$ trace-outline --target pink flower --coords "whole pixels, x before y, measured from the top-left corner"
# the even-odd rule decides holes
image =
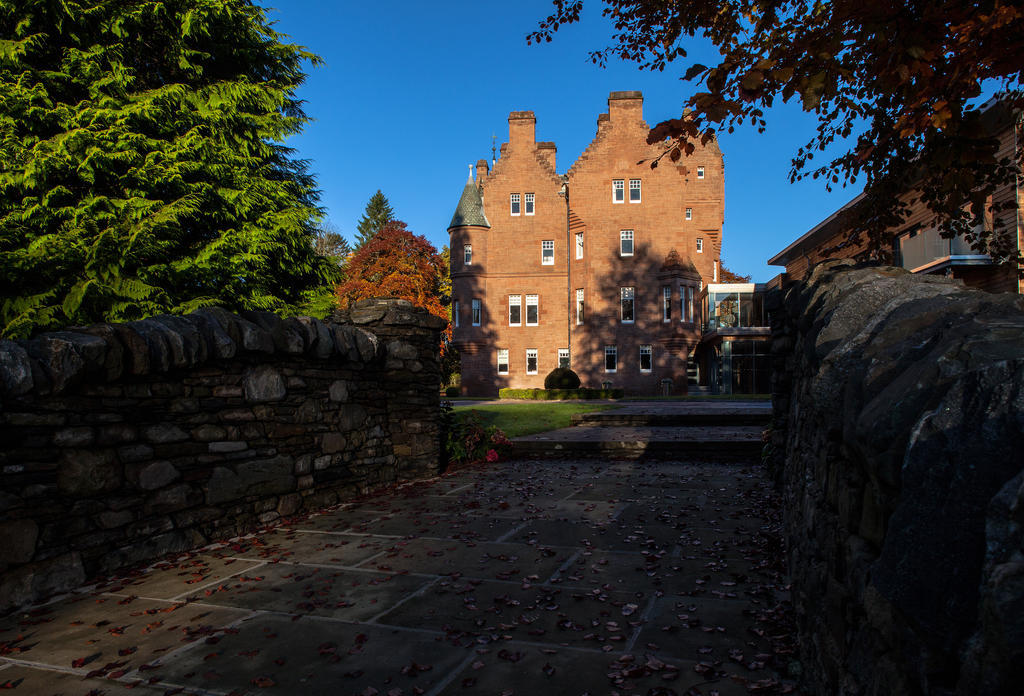
[[[491,462],[498,462],[499,456],[495,449],[489,449],[486,455],[486,461]]]

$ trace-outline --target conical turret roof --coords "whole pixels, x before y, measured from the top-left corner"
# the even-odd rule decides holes
[[[463,226],[478,226],[491,228],[484,212],[482,198],[479,190],[472,177],[472,170],[465,186],[459,202],[448,229]]]

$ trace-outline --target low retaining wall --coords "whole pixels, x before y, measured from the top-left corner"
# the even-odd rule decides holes
[[[969,290],[944,278],[915,276],[894,268],[859,269],[844,261],[820,264],[807,280],[772,298],[774,377],[774,428],[770,465],[784,492],[790,568],[805,672],[813,692],[824,694],[1018,694],[1024,681],[1024,318],[1024,298]]]
[[[30,341],[0,342],[0,612],[73,587],[96,574],[190,548],[402,480],[437,474],[439,461],[438,342],[442,321],[402,300],[371,300],[326,323],[306,317],[282,319],[271,313],[234,314],[207,308],[183,317],[165,316],[40,335]]]

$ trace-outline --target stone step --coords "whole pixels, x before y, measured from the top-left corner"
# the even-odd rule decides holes
[[[625,413],[613,411],[573,414],[571,421],[574,426],[617,427],[681,427],[694,426],[711,427],[756,426],[767,427],[771,417],[770,411],[761,409],[754,411],[714,412],[692,413]]]
[[[637,427],[572,427],[513,439],[515,456],[526,457],[539,457],[590,456],[633,459],[639,458],[676,459],[690,461],[755,461],[759,459],[763,445],[761,438],[762,428],[758,426],[734,426],[728,427],[673,427],[659,426]]]
[[[580,441],[544,441],[514,442],[514,457],[525,458],[593,457],[616,459],[645,459],[676,460],[690,462],[756,462],[761,458],[762,444],[759,440],[754,442],[692,442]]]

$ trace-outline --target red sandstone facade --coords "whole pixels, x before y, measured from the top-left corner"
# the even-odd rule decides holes
[[[640,92],[612,92],[592,143],[564,175],[557,174],[555,144],[535,140],[536,119],[531,111],[510,113],[509,138],[492,170],[483,159],[476,165],[476,182],[468,181],[450,227],[454,310],[454,342],[462,356],[462,392],[469,395],[493,395],[501,387],[540,388],[551,369],[566,361],[587,387],[610,385],[635,394],[686,393],[688,360],[700,339],[698,298],[701,287],[718,280],[724,207],[724,168],[722,154],[714,141],[673,163],[667,156],[653,170],[649,163],[664,152],[668,143],[648,145]]]

